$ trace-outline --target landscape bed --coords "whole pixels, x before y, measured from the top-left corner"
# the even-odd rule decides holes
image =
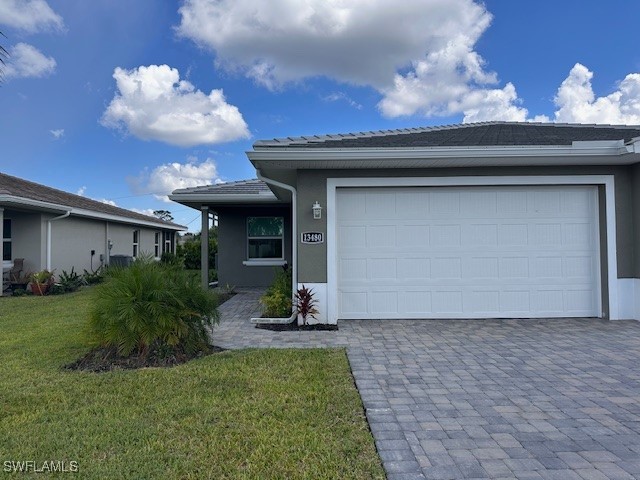
[[[81,478],[385,478],[344,351],[339,349],[277,350],[240,350],[217,353],[170,368],[151,368],[94,373],[67,370],[62,367],[83,356],[89,349],[85,339],[84,328],[89,310],[91,288],[64,296],[0,298],[0,395],[0,450],[3,462],[27,460],[76,462]]]

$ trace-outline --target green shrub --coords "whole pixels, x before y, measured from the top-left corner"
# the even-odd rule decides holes
[[[120,355],[126,356],[135,351],[145,357],[151,348],[162,349],[168,346],[191,354],[208,349],[209,345],[207,327],[218,321],[215,295],[201,287],[196,279],[182,268],[155,261],[149,257],[140,257],[131,266],[111,268],[107,272],[105,282],[94,290],[94,304],[90,316],[90,329],[97,343],[104,347],[115,347]]]
[[[83,281],[88,285],[94,285],[100,283],[104,280],[104,273],[105,269],[103,267],[99,267],[97,270],[90,272],[84,269],[82,277]]]
[[[290,317],[292,313],[292,300],[291,296],[292,288],[292,278],[290,269],[281,269],[276,274],[274,281],[261,298],[260,301],[263,307],[263,317],[279,318]]]
[[[51,290],[51,294],[57,294],[71,292],[78,290],[83,283],[83,278],[78,274],[74,271],[74,267],[72,267],[70,274],[64,270],[62,272],[58,277],[57,281],[53,286]]]
[[[160,261],[161,263],[170,265],[174,266],[178,266],[182,267],[183,266],[183,262],[182,258],[171,252],[163,252],[161,256]]]

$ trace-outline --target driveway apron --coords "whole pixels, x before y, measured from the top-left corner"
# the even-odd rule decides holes
[[[345,347],[376,445],[389,479],[468,479],[472,478],[537,479],[640,479],[640,323],[633,321],[604,321],[589,319],[519,320],[460,320],[340,321],[339,331],[307,332],[274,332],[253,328],[248,319],[259,314],[257,303],[261,290],[244,290],[220,307],[222,321],[212,331],[213,343],[225,348]]]

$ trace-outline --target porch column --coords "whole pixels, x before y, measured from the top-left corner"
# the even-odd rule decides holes
[[[202,224],[201,229],[201,280],[203,288],[208,289],[209,279],[208,251],[209,235],[209,206],[202,206],[201,209],[202,214],[201,215]]]
[[[3,256],[4,248],[4,208],[0,207],[0,237],[1,249],[2,255],[0,255],[0,296],[4,295],[3,294],[4,282],[4,254]]]

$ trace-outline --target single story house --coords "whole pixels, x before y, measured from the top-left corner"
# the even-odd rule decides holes
[[[48,269],[60,274],[64,269],[69,273],[73,267],[80,275],[84,270],[93,271],[117,258],[135,257],[144,252],[159,258],[164,251],[175,252],[176,232],[187,229],[182,226],[84,197],[59,190],[12,176],[0,173],[0,237],[2,241],[2,263],[0,267],[3,279],[18,258],[23,260],[23,274]]]
[[[592,317],[610,319],[640,319],[640,126],[484,122],[474,124],[265,140],[256,142],[247,154],[257,173],[258,180],[175,190],[170,199],[202,211],[203,219],[214,211],[219,221],[219,281],[237,285],[265,285],[270,281],[274,265],[291,264],[295,285],[312,287],[319,302],[320,322],[336,323],[339,319],[450,318],[525,318]]]

